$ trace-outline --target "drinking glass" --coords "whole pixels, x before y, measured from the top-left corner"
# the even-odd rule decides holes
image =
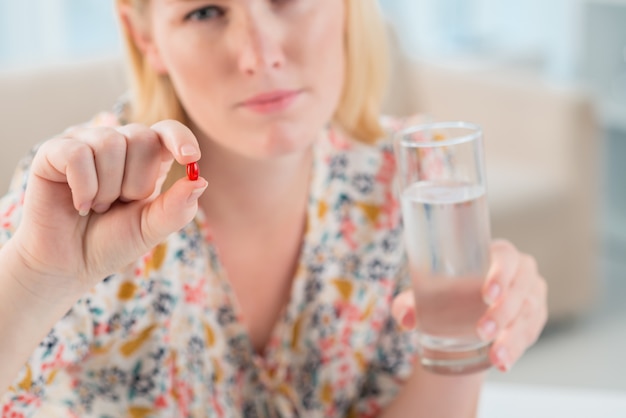
[[[487,310],[481,291],[490,262],[490,227],[486,191],[482,131],[479,126],[464,122],[438,122],[407,127],[396,135],[394,145],[397,159],[405,241],[409,266],[416,303],[418,346],[421,363],[425,369],[442,374],[460,374],[477,372],[491,366],[488,355],[491,342],[482,341],[476,331],[478,321]]]

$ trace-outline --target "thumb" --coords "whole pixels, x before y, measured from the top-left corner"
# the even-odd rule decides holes
[[[164,193],[160,195],[153,201],[144,207],[141,214],[141,230],[144,242],[147,248],[152,248],[163,241],[172,233],[178,231],[186,225],[193,219],[197,212],[198,206],[198,199],[205,190],[208,184],[206,180],[201,178],[195,181],[191,181],[186,178],[182,178],[175,183]]]
[[[416,316],[414,295],[412,290],[406,290],[395,297],[392,303],[391,314],[399,325],[406,330],[413,329],[416,325]]]

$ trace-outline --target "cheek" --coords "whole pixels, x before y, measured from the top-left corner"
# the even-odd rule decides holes
[[[303,70],[314,87],[314,89],[327,106],[331,106],[329,118],[334,112],[341,94],[345,75],[344,18],[343,9],[341,0],[331,0],[335,5],[326,5],[324,10],[311,22],[306,36],[295,36],[299,44],[297,48],[301,51],[307,51]],[[329,9],[333,10],[330,14]]]
[[[171,81],[182,105],[189,112],[192,117],[194,112],[189,110],[204,110],[208,107],[212,111],[201,113],[212,115],[222,108],[227,101],[220,87],[224,77],[220,75],[220,70],[216,65],[221,61],[209,53],[197,51],[207,51],[207,46],[192,42],[178,42],[174,39],[170,39],[167,52],[164,56],[164,60],[168,69],[168,74]]]
[[[320,41],[319,45],[322,45],[323,59],[317,52],[318,60],[324,67],[329,78],[329,81],[332,80],[334,84],[342,83],[345,70],[345,53],[343,27],[343,22],[337,22],[333,27],[329,27]]]

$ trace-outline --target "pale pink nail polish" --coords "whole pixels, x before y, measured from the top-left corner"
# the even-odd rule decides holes
[[[494,283],[489,286],[487,293],[485,297],[485,302],[489,305],[491,305],[497,300],[501,293],[501,287],[498,283]]]
[[[499,364],[501,370],[505,372],[509,370],[511,365],[510,362],[510,358],[508,352],[508,351],[505,347],[501,347],[497,349],[496,353],[496,357]]]
[[[482,323],[478,329],[479,336],[485,341],[490,341],[494,338],[496,333],[497,327],[496,323],[492,320],[488,320]]]
[[[84,204],[80,206],[79,211],[78,211],[80,216],[84,217],[88,215],[90,212],[91,208],[91,204],[90,203],[88,204]]]

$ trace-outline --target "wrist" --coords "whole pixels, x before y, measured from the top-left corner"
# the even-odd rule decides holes
[[[57,306],[69,308],[77,299],[89,289],[83,286],[75,279],[58,277],[35,268],[27,259],[31,258],[23,253],[17,243],[12,239],[0,247],[0,284],[0,289],[7,295],[14,295],[19,302],[46,306],[46,309]]]
[[[384,412],[382,416],[386,418],[405,417],[408,410],[412,411],[415,416],[432,417],[430,416],[457,418],[468,418],[476,416],[481,391],[486,375],[486,371],[464,375],[446,375],[436,374],[426,371],[418,360],[409,379],[405,383],[400,393]]]
[[[463,374],[453,375],[439,374],[431,372],[423,368],[419,362],[416,366],[417,369],[416,373],[421,381],[428,382],[428,384],[440,384],[446,387],[458,389],[462,391],[471,390],[473,389],[480,390],[487,376],[487,371],[485,370],[479,372]]]

